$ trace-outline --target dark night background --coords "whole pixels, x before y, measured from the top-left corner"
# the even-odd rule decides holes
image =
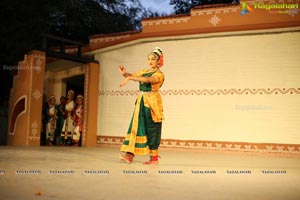
[[[104,34],[121,32],[141,29],[141,19],[144,18],[167,15],[166,14],[154,12],[143,7],[139,0],[44,0],[21,0],[17,1],[5,0],[1,0],[0,5],[0,17],[1,31],[0,44],[1,48],[0,55],[0,77],[1,83],[0,106],[8,101],[10,89],[12,86],[12,79],[16,71],[5,70],[6,66],[16,66],[18,62],[23,59],[24,54],[33,49],[40,49],[42,44],[42,34],[46,33],[85,43],[88,43],[88,36],[95,34]],[[226,3],[238,3],[238,1],[226,0],[170,0],[170,5],[174,6],[174,10],[172,14],[189,14],[191,8],[198,5]]]

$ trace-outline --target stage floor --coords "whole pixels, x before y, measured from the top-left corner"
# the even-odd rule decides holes
[[[129,199],[136,200],[154,200],[158,199],[185,200],[215,200],[230,200],[234,199],[239,200],[249,199],[254,200],[300,200],[300,162],[299,155],[295,156],[262,154],[219,152],[207,152],[177,149],[171,149],[161,148],[160,153],[161,157],[159,165],[146,166],[141,163],[148,160],[148,156],[136,156],[135,161],[131,164],[122,163],[119,159],[119,146],[110,146],[104,145],[96,148],[52,147],[36,147],[32,148],[20,147],[0,147],[0,197],[5,200],[16,199],[28,200],[37,199],[74,199],[125,200]]]

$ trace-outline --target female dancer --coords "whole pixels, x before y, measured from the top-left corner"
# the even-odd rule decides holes
[[[133,115],[130,125],[121,149],[123,153],[120,158],[127,163],[132,163],[135,154],[150,154],[150,160],[143,164],[158,164],[158,148],[160,144],[161,135],[162,121],[164,119],[163,112],[162,99],[158,90],[162,85],[164,81],[164,74],[160,70],[163,64],[163,54],[160,48],[156,47],[148,56],[148,62],[149,68],[136,73],[127,73],[125,67],[121,65],[119,68],[120,73],[125,77],[124,81],[120,84],[120,88],[126,85],[128,81],[139,81],[139,94],[137,98]]]

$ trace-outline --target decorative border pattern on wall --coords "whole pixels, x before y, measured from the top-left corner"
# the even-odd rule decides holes
[[[283,3],[287,2],[285,3],[291,3],[295,1],[293,0],[254,0],[250,1],[246,1],[246,3],[250,5],[254,5],[256,3],[266,4],[267,2],[267,4],[270,3],[268,4],[277,3]]]
[[[160,20],[160,18],[156,18],[146,19],[142,21],[142,25],[145,26],[161,25],[170,24],[174,24],[185,23],[190,21],[190,17],[188,16],[179,16],[178,14],[178,16],[171,18],[172,17],[167,18],[166,16],[166,18],[162,17]]]
[[[105,37],[93,39],[90,39],[90,43],[94,44],[96,43],[107,42],[111,42],[122,39],[127,38],[131,36],[132,35],[129,34],[125,35],[117,36]]]
[[[193,95],[205,95],[213,96],[216,95],[272,95],[283,94],[281,95],[290,94],[300,94],[300,88],[263,88],[253,89],[249,88],[239,89],[231,88],[229,89],[210,89],[186,90],[182,89],[178,90],[160,90],[160,93],[165,96],[167,95],[172,96],[177,96],[184,95],[182,96]],[[129,96],[138,95],[139,91],[137,90],[102,90],[100,91],[99,92],[99,96]]]
[[[81,145],[85,145],[86,143],[86,139],[87,119],[87,115],[88,109],[91,109],[88,106],[88,101],[89,87],[89,72],[90,74],[89,66],[85,65],[84,84],[84,103],[83,107],[84,111],[83,116],[83,128],[81,138]]]
[[[197,9],[191,10],[191,16],[197,16],[210,15],[221,14],[234,13],[240,11],[240,6],[238,5],[234,6],[228,7],[223,8],[225,7],[216,7],[212,9]]]
[[[255,143],[235,142],[231,142],[209,141],[187,140],[161,139],[161,147],[175,148],[196,149],[202,150],[223,151],[249,152],[270,153],[274,153],[295,154],[300,154],[300,144],[282,144],[260,143]],[[108,136],[97,136],[97,144],[113,144],[120,145],[124,142],[124,137]]]

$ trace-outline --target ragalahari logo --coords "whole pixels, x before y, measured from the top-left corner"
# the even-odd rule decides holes
[[[247,14],[248,13],[253,12],[253,10],[249,5],[248,6],[246,2],[241,2],[241,10],[240,14],[243,15]]]

